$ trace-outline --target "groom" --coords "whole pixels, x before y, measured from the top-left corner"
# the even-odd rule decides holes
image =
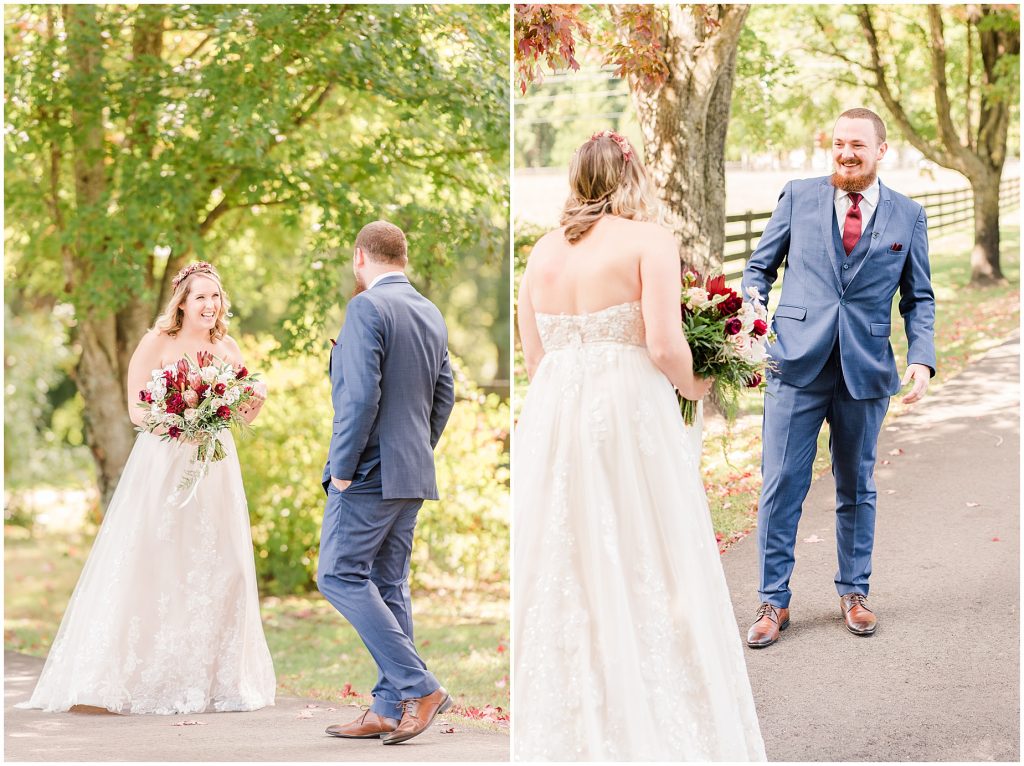
[[[835,123],[832,146],[834,173],[829,177],[792,181],[785,186],[775,211],[743,273],[743,290],[756,286],[765,301],[783,263],[786,267],[781,299],[773,318],[777,341],[768,351],[778,367],[768,382],[763,425],[762,490],[759,503],[758,528],[761,603],[746,642],[753,649],[772,645],[789,623],[790,588],[798,521],[811,481],[817,438],[824,420],[829,422],[832,469],[836,484],[837,589],[846,627],[854,635],[873,635],[877,620],[867,601],[874,533],[876,491],[873,478],[877,439],[890,397],[912,380],[914,388],[902,399],[907,404],[921,399],[936,368],[933,334],[935,307],[930,279],[926,217],[921,205],[890,189],[877,180],[877,166],[887,150],[885,125],[871,110],[860,108],[845,111]],[[906,372],[901,382],[889,341],[892,300],[897,291],[909,346]]]
[[[408,262],[405,234],[390,222],[377,221],[364,226],[356,238],[353,264],[358,294],[348,302],[344,325],[331,353],[330,368],[334,417],[328,460],[321,479],[328,498],[322,526],[317,581],[320,592],[354,626],[377,664],[379,673],[371,708],[351,723],[329,727],[326,733],[343,738],[382,738],[384,745],[401,743],[427,730],[434,717],[452,705],[449,695],[429,671],[415,649],[408,575],[417,512],[425,499],[438,499],[433,453],[454,405],[454,386],[448,358],[446,324],[438,309],[414,289],[403,272]]]

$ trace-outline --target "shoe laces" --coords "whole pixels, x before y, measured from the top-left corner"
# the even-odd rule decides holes
[[[864,608],[868,608],[866,605],[866,595],[857,593],[846,594],[845,598],[850,602],[850,607],[859,606]]]
[[[759,607],[756,614],[757,620],[767,616],[774,621],[776,621],[776,607],[770,603],[764,601]]]
[[[407,714],[411,717],[416,717],[420,700],[417,698],[412,698],[403,700],[398,703],[401,708],[403,719]]]

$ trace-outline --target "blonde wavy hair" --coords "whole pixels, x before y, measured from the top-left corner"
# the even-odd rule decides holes
[[[191,292],[191,286],[196,277],[205,277],[215,282],[220,290],[221,306],[214,326],[210,331],[210,341],[221,340],[227,333],[230,302],[221,282],[220,276],[211,264],[203,262],[197,262],[183,268],[172,281],[173,292],[163,312],[158,316],[153,329],[173,337],[181,330],[184,313],[182,306]]]
[[[635,220],[658,220],[659,206],[641,160],[626,138],[611,131],[602,131],[583,144],[575,154],[569,168],[570,194],[562,211],[560,224],[565,227],[565,237],[571,243],[577,243],[603,215],[613,215]]]

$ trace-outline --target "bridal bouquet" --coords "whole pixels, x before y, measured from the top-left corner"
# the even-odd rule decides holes
[[[694,371],[698,376],[715,378],[711,396],[727,417],[735,413],[740,392],[747,388],[757,388],[761,386],[766,371],[771,364],[765,349],[774,337],[769,333],[768,313],[756,288],[748,288],[748,303],[734,290],[726,286],[724,274],[704,279],[696,272],[688,271],[683,276],[681,307],[683,329],[693,354]],[[687,425],[693,425],[698,403],[682,398],[681,411]]]
[[[192,440],[197,446],[194,469],[187,472],[178,488],[183,491],[194,487],[205,474],[210,464],[223,459],[226,453],[218,437],[221,431],[233,424],[247,424],[240,415],[240,406],[253,398],[253,383],[258,379],[244,367],[236,368],[228,363],[217,361],[210,352],[199,351],[194,361],[187,355],[175,363],[152,372],[152,378],[140,392],[138,406],[147,409],[143,424],[135,430],[153,432],[164,427],[163,440]]]

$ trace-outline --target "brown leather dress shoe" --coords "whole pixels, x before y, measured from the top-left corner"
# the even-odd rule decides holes
[[[433,693],[424,697],[402,700],[403,714],[401,721],[395,731],[382,737],[383,744],[390,745],[404,742],[422,733],[429,727],[435,716],[448,710],[452,704],[451,698],[445,689],[442,687]]]
[[[382,716],[368,709],[357,719],[347,724],[332,725],[326,729],[326,733],[332,736],[344,738],[378,738],[395,730],[399,724],[398,720]]]
[[[755,621],[748,631],[746,642],[750,648],[763,648],[769,646],[777,641],[781,631],[787,628],[789,624],[789,609],[776,607],[770,603],[762,602],[757,611]]]
[[[840,597],[840,603],[847,629],[855,635],[866,636],[872,635],[875,631],[877,626],[877,619],[873,612],[866,606],[866,596],[856,593],[850,593]]]

